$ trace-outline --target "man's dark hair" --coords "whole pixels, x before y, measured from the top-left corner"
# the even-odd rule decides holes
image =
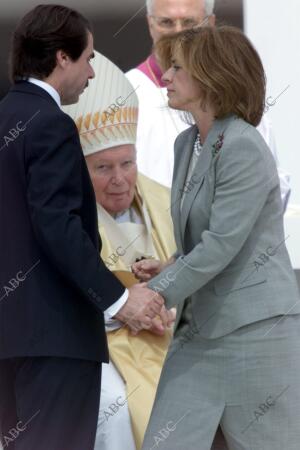
[[[78,60],[88,43],[88,31],[91,31],[91,25],[81,14],[74,10],[64,6],[51,4],[39,5],[25,15],[19,23],[13,35],[11,52],[10,57],[10,78],[12,82],[32,76],[39,79],[43,79],[50,75],[56,66],[56,51],[63,50],[74,61]]]

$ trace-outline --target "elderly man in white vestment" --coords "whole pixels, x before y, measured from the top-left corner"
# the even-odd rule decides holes
[[[175,247],[171,218],[169,213],[170,197],[169,189],[137,173],[135,141],[136,137],[138,110],[138,100],[134,89],[120,69],[96,51],[93,63],[95,78],[81,97],[78,104],[63,108],[75,121],[78,127],[82,146],[93,185],[97,201],[99,229],[103,245],[101,255],[108,268],[128,287],[137,282],[130,270],[131,265],[139,259],[152,257],[166,260],[173,254]],[[171,336],[171,327],[175,318],[174,311],[165,311],[162,317],[154,320],[151,330],[142,330],[137,336],[133,336],[126,327],[115,321],[106,322],[106,326],[111,362],[102,366],[101,400],[95,450],[140,450],[146,427],[149,419],[163,362]]]
[[[172,110],[168,107],[167,90],[162,80],[162,72],[154,52],[147,59],[136,68],[132,69],[126,74],[131,83],[137,90],[140,111],[137,138],[137,162],[140,171],[149,177],[169,187],[171,187],[174,159],[173,154],[174,142],[178,134],[190,125],[181,113]],[[214,26],[215,22],[214,8],[215,0],[147,0],[147,18],[150,34],[154,44],[165,34],[177,32],[187,29],[191,29],[201,25]],[[276,161],[280,180],[283,205],[285,209],[290,195],[289,176],[278,166],[278,162],[274,137],[269,120],[264,116],[258,128],[272,152]]]

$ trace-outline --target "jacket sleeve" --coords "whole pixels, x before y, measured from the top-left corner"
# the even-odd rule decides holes
[[[27,166],[27,197],[31,219],[36,238],[44,253],[66,280],[74,286],[99,310],[104,311],[122,296],[124,292],[124,288],[114,275],[108,270],[102,261],[97,249],[84,229],[79,212],[83,198],[82,173],[83,157],[77,130],[74,122],[66,114],[57,114],[50,117],[42,116],[25,138],[25,155]]]
[[[266,115],[263,115],[261,122],[257,128],[257,129],[265,140],[271,151],[275,159],[279,177],[280,183],[281,192],[281,196],[283,207],[284,212],[286,211],[291,193],[290,179],[290,175],[280,166],[277,151],[277,147],[276,143],[273,129],[271,121],[267,117]]]
[[[229,264],[242,248],[264,206],[270,192],[279,182],[275,164],[272,157],[253,139],[245,134],[234,137],[230,143],[222,148],[216,167],[215,195],[211,208],[208,229],[202,233],[200,242],[187,255],[179,257],[174,264],[168,267],[148,283],[150,288],[159,292],[165,298],[167,307],[169,308],[179,303],[194,293],[216,276]]]

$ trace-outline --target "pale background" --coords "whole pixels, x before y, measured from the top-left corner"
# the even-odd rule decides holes
[[[278,99],[275,105],[269,109],[267,114],[271,118],[276,136],[280,165],[290,173],[292,190],[290,202],[290,210],[285,217],[286,237],[289,236],[286,242],[294,268],[300,269],[300,163],[299,112],[300,90],[300,59],[299,55],[300,45],[300,32],[299,28],[300,6],[299,0],[257,0],[244,0],[244,15],[245,31],[256,46],[263,60],[268,80],[267,96],[271,96],[274,100],[284,89],[290,86]]]

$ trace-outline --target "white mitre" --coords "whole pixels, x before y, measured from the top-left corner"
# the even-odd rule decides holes
[[[95,78],[89,81],[89,85],[81,96],[76,104],[62,107],[63,111],[69,115],[75,122],[79,132],[83,152],[85,156],[113,147],[125,144],[136,144],[138,109],[138,98],[134,89],[122,71],[106,57],[95,51],[95,58],[90,62],[95,72]]]

